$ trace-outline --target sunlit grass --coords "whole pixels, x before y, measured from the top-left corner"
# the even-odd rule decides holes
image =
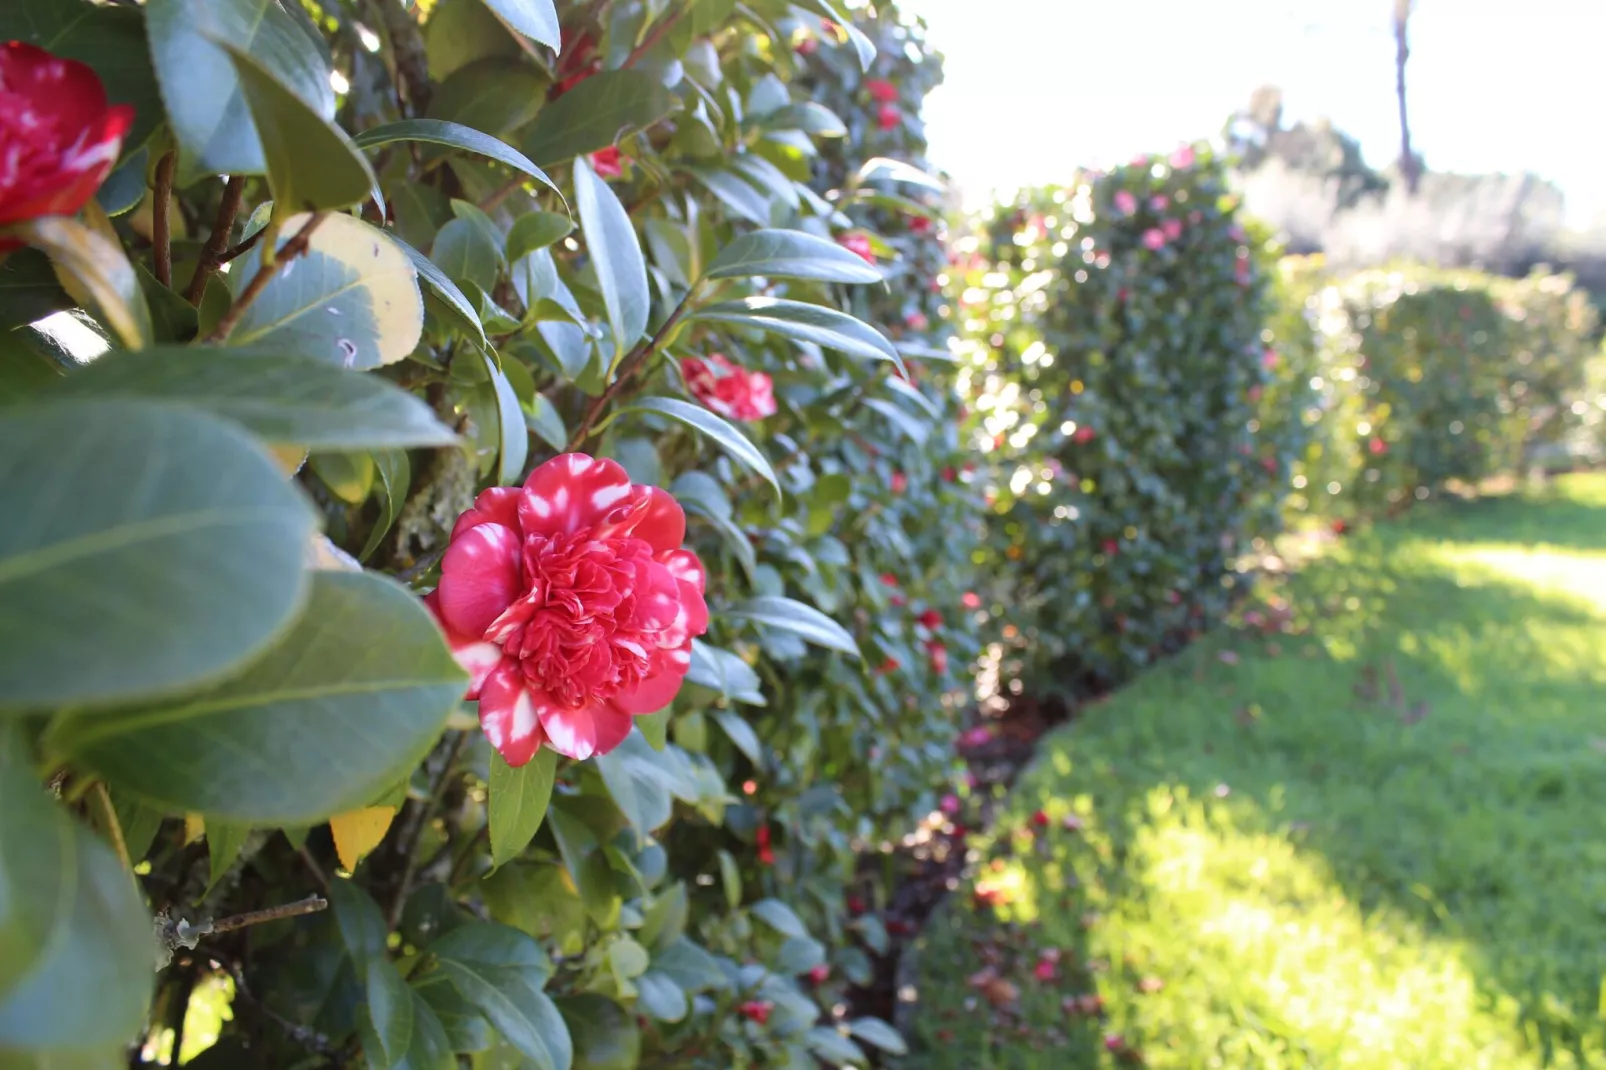
[[[1606,477],[1568,477],[1552,487],[1494,501],[1438,507],[1342,542],[1274,594],[1293,605],[1301,635],[1227,630],[1142,678],[1051,739],[1008,803],[991,842],[980,845],[977,880],[1000,888],[999,906],[979,908],[967,884],[930,926],[920,952],[913,1067],[1060,1070],[1106,1066],[1269,1068],[1453,1068],[1606,1067],[1606,1028],[1599,1011],[1606,960]],[[1063,952],[1050,980],[1033,975],[1045,947]],[[1034,839],[1024,831],[1038,807],[1054,818]],[[985,966],[1015,987],[970,983]],[[1103,998],[1104,1018],[1076,999],[1094,993]],[[1082,832],[1063,830],[1061,816],[1079,814]]]

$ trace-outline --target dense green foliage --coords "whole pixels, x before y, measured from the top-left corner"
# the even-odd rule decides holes
[[[1598,1016],[1600,923],[1598,878],[1577,860],[1600,851],[1605,755],[1597,742],[1606,614],[1606,479],[1564,475],[1552,488],[1470,503],[1438,503],[1334,545],[1289,581],[1248,604],[1233,626],[1162,665],[1050,738],[1000,811],[972,876],[926,929],[919,951],[910,1068],[1029,1070],[1141,1066],[1572,1067],[1606,1067],[1606,1029]]]

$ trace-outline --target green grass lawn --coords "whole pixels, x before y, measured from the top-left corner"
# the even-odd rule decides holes
[[[910,1069],[1072,1070],[1100,1066],[1442,1068],[1606,1067],[1602,980],[1606,973],[1606,477],[1575,475],[1541,491],[1423,509],[1405,521],[1354,535],[1323,554],[1267,597],[1286,600],[1301,635],[1234,626],[1159,667],[1048,738],[978,849],[975,869],[917,943]],[[1031,832],[1039,808],[1050,824]]]

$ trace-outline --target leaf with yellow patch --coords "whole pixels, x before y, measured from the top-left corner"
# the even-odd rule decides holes
[[[350,872],[354,872],[360,860],[378,846],[387,832],[397,811],[394,806],[370,806],[335,815],[329,822],[339,859],[343,868]]]

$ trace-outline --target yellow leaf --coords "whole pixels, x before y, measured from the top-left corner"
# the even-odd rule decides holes
[[[341,866],[349,872],[354,872],[360,860],[382,841],[397,811],[393,806],[375,806],[358,809],[334,816],[329,821]]]
[[[136,275],[120,244],[86,223],[64,216],[49,216],[32,219],[13,229],[16,237],[48,254],[60,283],[73,299],[97,314],[100,320],[118,336],[126,348],[139,349],[149,344],[152,333],[149,312]]]
[[[295,476],[307,459],[309,451],[304,447],[290,445],[268,444],[269,450],[275,457],[281,468],[287,475]]]
[[[195,813],[185,814],[184,837],[184,845],[188,846],[202,838],[205,831],[204,820],[202,815]]]

